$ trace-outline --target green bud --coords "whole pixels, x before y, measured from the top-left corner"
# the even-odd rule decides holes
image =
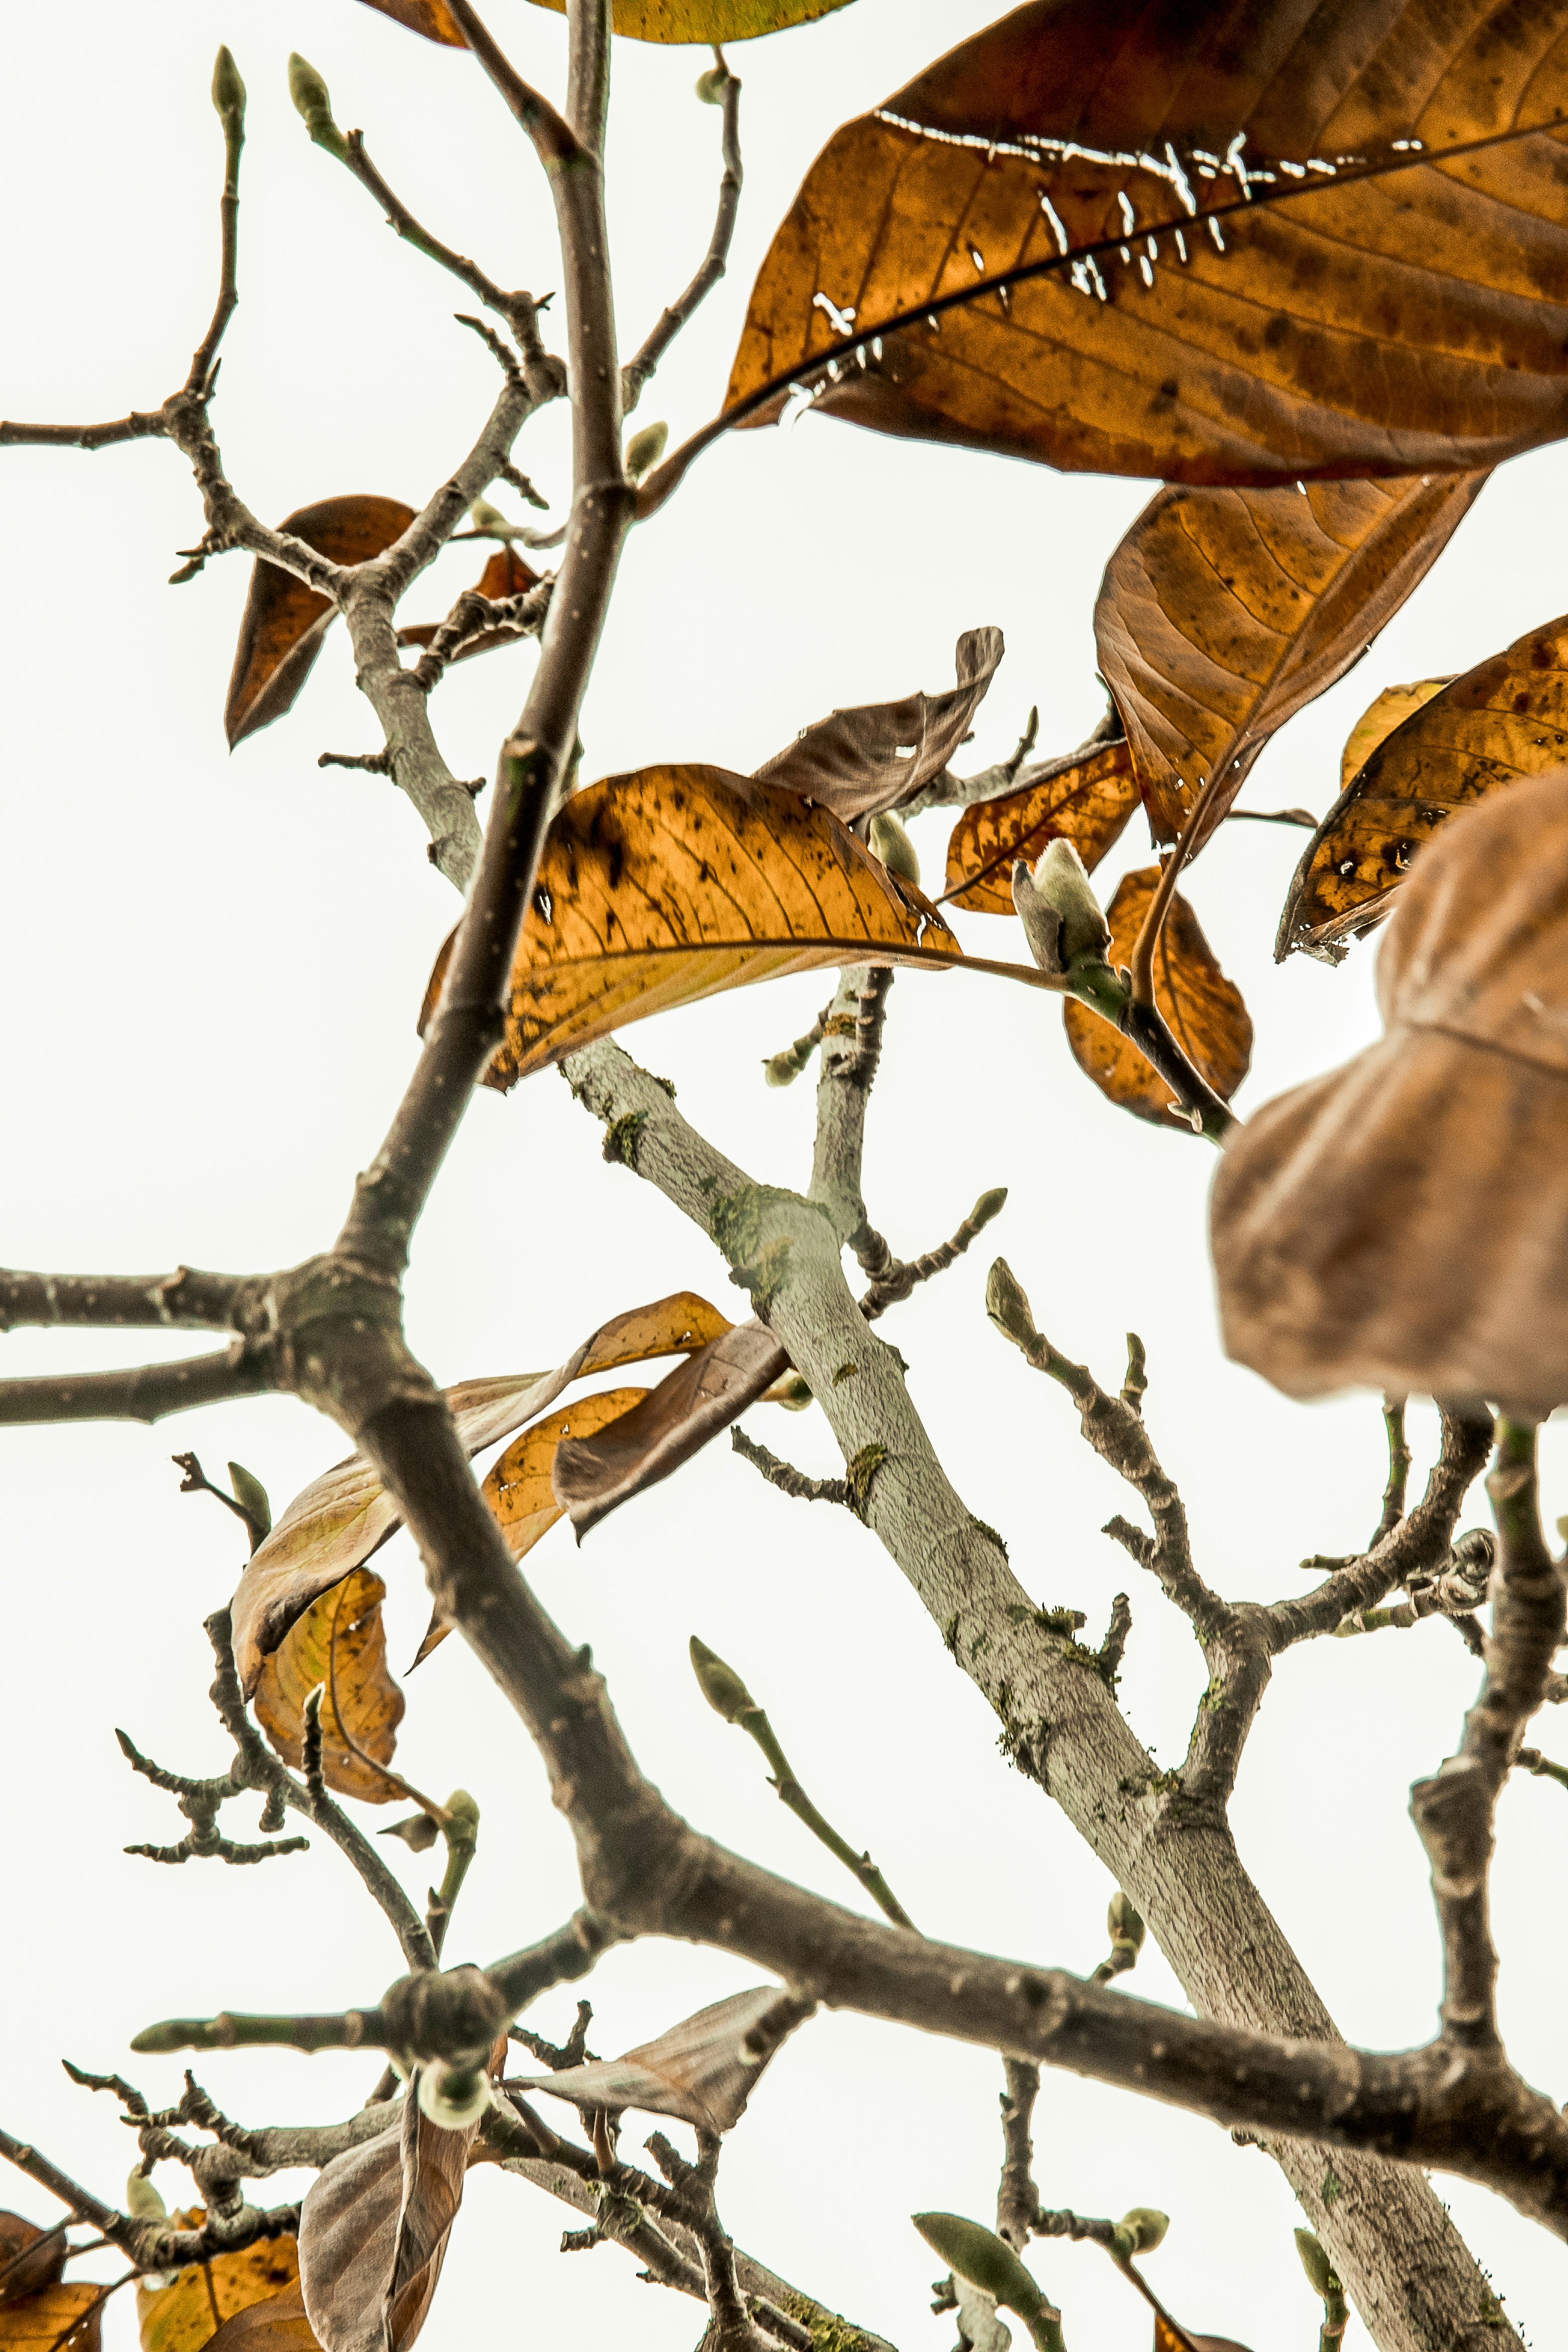
[[[801,1375],[792,1370],[784,1375],[765,1392],[763,1401],[776,1404],[793,1412],[803,1412],[815,1401],[813,1391]]]
[[[971,1227],[976,1231],[981,1230],[1000,1213],[1008,1197],[1007,1187],[998,1187],[988,1191],[980,1197],[971,1213],[968,1222]]]
[[[142,2221],[156,2221],[167,2219],[167,2208],[163,2198],[153,2181],[142,2175],[138,2168],[130,2173],[125,2194],[125,2210],[132,2218]]]
[[[912,2216],[913,2224],[928,2244],[956,2274],[992,2297],[996,2304],[1015,2311],[1026,2322],[1039,2314],[1045,2304],[1043,2293],[1012,2248],[994,2231],[973,2221],[948,2213],[930,2212]]]
[[[1104,963],[1111,935],[1074,844],[1059,837],[1049,842],[1032,871],[1020,860],[1013,868],[1013,895],[1031,951],[1042,970],[1062,974],[1080,961]]]
[[[510,528],[500,511],[483,497],[474,499],[469,510],[469,520],[476,530],[483,531],[503,531]]]
[[[211,87],[212,103],[227,128],[230,123],[242,130],[247,97],[246,88],[230,50],[224,45],[217,50]]]
[[[1134,1953],[1141,1950],[1146,1933],[1145,1923],[1127,1895],[1118,1888],[1108,1907],[1107,1927],[1112,1944],[1130,1944]]]
[[[305,122],[311,139],[340,160],[347,158],[347,144],[333,120],[327,84],[316,69],[297,52],[290,55],[287,69],[290,100]]]
[[[689,1654],[692,1666],[705,1699],[728,1721],[733,1724],[742,1713],[754,1708],[755,1703],[740,1675],[694,1634],[689,1640]]]
[[[418,2084],[418,2104],[421,2113],[432,2123],[443,2129],[460,2130],[479,2121],[491,2104],[491,2084],[484,2067],[458,2069],[436,2062],[421,2069]]]
[[[1014,1344],[1027,1351],[1038,1339],[1026,1296],[1005,1259],[999,1257],[993,1265],[986,1283],[985,1309],[994,1325]]]
[[[480,1809],[476,1799],[465,1790],[458,1788],[452,1791],[447,1801],[446,1809],[451,1820],[448,1832],[460,1827],[466,1827],[472,1836],[477,1836],[480,1817]]]
[[[1304,2272],[1315,2292],[1326,2302],[1342,2295],[1342,2288],[1327,2252],[1314,2233],[1308,2230],[1298,2227],[1293,2233]]]
[[[388,1825],[377,1833],[399,1838],[416,1853],[425,1852],[435,1843],[439,1833],[437,1825],[431,1816],[421,1811],[396,1822]]]
[[[918,856],[906,829],[898,817],[890,812],[873,816],[868,826],[869,847],[889,873],[906,879],[918,887],[921,877]]]
[[[1152,2252],[1163,2242],[1169,2227],[1169,2216],[1154,2209],[1136,2208],[1129,2210],[1116,2225],[1115,2237],[1118,2251],[1126,2258]]]
[[[659,421],[644,427],[633,436],[626,447],[624,464],[628,481],[639,482],[659,461],[668,439],[668,427],[667,422]]]
[[[227,1465],[234,1496],[258,1530],[258,1544],[270,1532],[272,1520],[268,1492],[258,1480],[243,1465],[231,1461]]]
[[[700,102],[712,106],[721,106],[724,101],[724,93],[731,78],[725,67],[714,66],[700,76],[695,84],[695,93]]]

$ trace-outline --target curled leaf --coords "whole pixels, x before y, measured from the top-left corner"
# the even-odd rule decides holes
[[[755,772],[761,782],[811,798],[845,822],[900,807],[942,774],[973,726],[973,716],[994,677],[1005,648],[1000,629],[986,627],[963,633],[955,648],[956,688],[932,697],[920,691],[897,702],[839,709],[805,729],[795,742]]]
[[[336,612],[331,601],[279,567],[258,559],[253,570],[226,706],[225,725],[230,748],[290,709],[312,666]],[[414,510],[395,500],[363,494],[326,499],[289,514],[279,527],[335,562],[347,565],[367,561],[393,544],[415,520]]]
[[[1385,1035],[1347,1065],[1270,1101],[1226,1142],[1211,1202],[1211,1238],[1227,1351],[1294,1396],[1311,1396],[1355,1385],[1543,1415],[1568,1396],[1568,769],[1560,768],[1464,811],[1426,848],[1399,895],[1376,969]]]
[[[737,1994],[700,2011],[664,2034],[615,2060],[595,2062],[535,2077],[520,2078],[521,2086],[550,2093],[588,2109],[621,2110],[629,2107],[678,2117],[702,2130],[724,2133],[739,2120],[762,2070],[802,2016],[783,1986],[769,1984]],[[763,2048],[756,2055],[746,2045],[758,2028],[763,2029]]]
[[[966,807],[955,824],[948,845],[945,891],[952,903],[973,912],[1013,914],[1011,875],[1015,860],[1034,864],[1051,839],[1067,839],[1076,847],[1087,870],[1091,870],[1117,840],[1140,802],[1131,748],[1124,736],[1050,761],[1017,791]]]
[[[399,1783],[375,1768],[390,1764],[405,1701],[388,1667],[381,1606],[387,1588],[375,1571],[361,1566],[327,1591],[293,1622],[279,1646],[264,1662],[253,1696],[257,1717],[277,1752],[294,1768],[301,1766],[305,1701],[321,1685],[322,1774],[329,1788],[371,1803],[391,1802],[407,1794]]]
[[[396,2127],[331,2160],[307,2194],[300,2216],[300,2268],[305,2310],[323,2352],[408,2352],[428,2314],[459,2202],[475,2126],[445,2131],[423,2115],[416,2096],[404,2101]]]
[[[1227,1100],[1246,1076],[1250,1061],[1253,1026],[1239,992],[1222,971],[1190,904],[1178,894],[1173,899],[1154,961],[1155,1003],[1189,1058],[1217,1094]],[[1174,1124],[1168,1112],[1175,1098],[1135,1045],[1088,1007],[1071,998],[1064,1003],[1064,1025],[1074,1058],[1112,1102],[1168,1129]],[[1160,878],[1157,866],[1124,876],[1107,910],[1112,936],[1108,958],[1113,966],[1126,964]]]

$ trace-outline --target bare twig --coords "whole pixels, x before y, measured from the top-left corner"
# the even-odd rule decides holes
[[[0,1331],[24,1327],[153,1328],[230,1330],[236,1299],[243,1286],[243,1276],[205,1273],[182,1265],[164,1276],[61,1276],[7,1269],[0,1270]]]
[[[121,1370],[58,1376],[44,1375],[0,1381],[0,1424],[13,1425],[96,1419],[131,1420],[151,1424],[169,1414],[268,1391],[275,1383],[269,1349],[264,1345],[244,1339],[225,1351],[170,1363],[144,1365]]]
[[[636,355],[622,369],[622,413],[630,414],[668,349],[713,287],[723,278],[735,226],[743,176],[739,141],[739,106],[742,83],[726,67],[722,90],[721,154],[723,163],[716,218],[708,250],[694,278],[674,304],[667,308]]]

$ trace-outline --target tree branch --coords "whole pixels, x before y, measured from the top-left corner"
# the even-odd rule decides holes
[[[234,1328],[233,1309],[245,1277],[205,1272],[182,1265],[164,1276],[73,1276],[0,1268],[0,1331],[25,1327]]]
[[[64,1376],[43,1375],[0,1381],[0,1426],[97,1419],[126,1419],[150,1424],[171,1413],[269,1391],[277,1385],[270,1349],[251,1340],[238,1340],[227,1350],[173,1363],[145,1365],[121,1370]]]
[[[721,173],[716,219],[707,253],[694,278],[674,304],[667,308],[634,358],[625,364],[622,373],[622,414],[630,414],[666,352],[713,287],[723,278],[738,214],[743,174],[739,139],[740,79],[725,67],[722,87]]]

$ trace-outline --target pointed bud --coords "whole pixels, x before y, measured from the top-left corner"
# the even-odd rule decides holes
[[[907,830],[896,815],[889,812],[872,816],[868,829],[868,842],[872,852],[890,873],[919,886],[921,876],[918,856]]]
[[[227,130],[231,127],[242,131],[247,97],[246,88],[230,50],[225,45],[217,50],[211,87],[212,102]]]
[[[998,1330],[1013,1343],[1027,1352],[1039,1339],[1026,1296],[1004,1258],[998,1258],[991,1268],[986,1286],[985,1303],[987,1315]]]
[[[460,2130],[479,2121],[491,2104],[491,2084],[486,2069],[454,2069],[437,2061],[421,2069],[418,2085],[418,2103],[421,2113],[432,2123],[446,2130]]]
[[[754,1708],[755,1703],[740,1675],[694,1634],[689,1640],[689,1654],[692,1666],[705,1699],[728,1721],[734,1724],[742,1714]]]
[[[471,1853],[477,1847],[480,1811],[478,1802],[469,1792],[460,1788],[453,1790],[447,1802],[447,1822],[443,1825],[443,1833],[449,1848],[466,1848]]]
[[[1108,1929],[1112,1944],[1129,1944],[1135,1954],[1141,1949],[1146,1935],[1145,1922],[1127,1895],[1119,1888],[1108,1906],[1107,1921]]]
[[[333,120],[327,84],[318,71],[298,53],[290,53],[288,68],[289,90],[292,102],[305,122],[311,139],[340,160],[345,160],[348,152],[346,142]]]
[[[1111,935],[1075,845],[1060,838],[1048,842],[1025,887],[1018,866],[1014,868],[1014,901],[1023,918],[1031,948],[1047,971],[1067,971],[1081,960],[1104,962]],[[1032,913],[1044,942],[1049,945],[1057,960],[1049,962],[1041,958],[1030,924]],[[1047,917],[1053,913],[1058,919],[1052,939]]]
[[[814,1402],[814,1394],[808,1384],[797,1372],[791,1370],[770,1387],[758,1402],[775,1404],[793,1412],[803,1412]]]
[[[712,106],[723,105],[725,90],[731,78],[726,68],[720,65],[706,70],[696,81],[695,93],[700,102]]]
[[[634,435],[626,445],[624,462],[627,479],[634,484],[641,480],[660,460],[668,439],[668,427],[667,422],[659,421],[646,426]]]
[[[1169,2217],[1156,2209],[1136,2208],[1130,2210],[1117,2224],[1114,2234],[1117,2247],[1125,2258],[1155,2251],[1164,2239],[1169,2228]]]
[[[227,1465],[233,1496],[249,1518],[256,1532],[253,1549],[270,1532],[272,1522],[268,1495],[264,1486],[243,1465],[231,1461]]]
[[[377,1833],[399,1838],[416,1853],[425,1852],[435,1843],[439,1833],[437,1825],[431,1816],[422,1811],[385,1827]]]
[[[139,2168],[132,2171],[128,2179],[125,2195],[125,2210],[132,2218],[142,2221],[157,2221],[167,2219],[167,2209],[164,2199],[153,2182],[142,2175]]]
[[[1327,2252],[1313,2232],[1299,2227],[1293,2233],[1304,2272],[1315,2292],[1325,2301],[1342,2294],[1342,2288]]]
[[[1045,2301],[1043,2292],[1010,2246],[992,2231],[973,2221],[949,2213],[931,2212],[911,2216],[916,2230],[937,2254],[960,2277],[1027,2321],[1040,2312]]]
[[[1008,1188],[997,1187],[988,1191],[980,1197],[966,1222],[974,1232],[980,1231],[1000,1213],[1008,1197]]]
[[[512,529],[500,510],[485,498],[479,498],[474,500],[469,509],[469,520],[477,530],[505,534]]]

